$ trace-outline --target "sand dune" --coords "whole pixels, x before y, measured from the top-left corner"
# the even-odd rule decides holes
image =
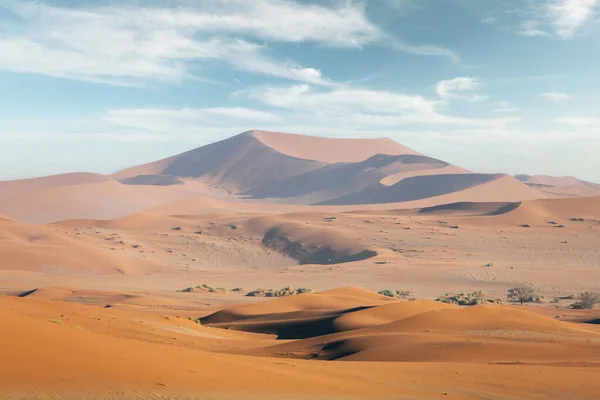
[[[423,174],[426,170],[431,174],[449,166],[448,164],[442,161],[419,155],[406,155],[394,156],[378,154],[369,158],[365,161],[353,163],[340,163],[328,166],[303,174],[294,177],[284,181],[278,181],[241,193],[255,199],[273,198],[284,199],[288,202],[307,204],[324,202],[324,201],[357,192],[376,184],[389,176],[396,176],[400,173],[409,176]]]
[[[377,154],[392,155],[419,155],[421,154],[388,138],[374,139],[359,139],[329,138],[294,134],[270,132],[261,130],[255,130],[251,133],[265,145],[279,152],[296,158],[319,161],[330,164],[353,162],[360,162]]]
[[[538,198],[539,194],[530,188],[507,175],[495,174],[449,174],[445,175],[432,175],[418,176],[407,178],[391,186],[387,186],[379,183],[358,192],[321,203],[325,205],[361,204],[408,203],[426,199],[439,202],[443,196],[451,196],[454,192],[457,196],[474,201],[482,201],[479,196],[474,196],[472,189],[481,188],[481,194],[497,201],[504,201]]]
[[[0,181],[0,198],[9,197],[14,197],[18,196],[42,189],[45,189],[86,184],[104,182],[110,180],[110,177],[102,175],[90,173],[71,173],[37,178],[9,181]]]
[[[276,300],[221,311],[203,319],[202,322],[217,327],[275,334],[281,339],[298,339],[252,351],[260,355],[327,360],[421,362],[535,363],[584,362],[597,362],[600,358],[600,349],[594,344],[600,340],[600,331],[591,326],[564,322],[513,306],[484,305],[464,308],[430,301],[399,301],[375,304],[366,301],[361,308],[355,303],[347,303],[344,310],[317,310],[307,307],[309,301],[316,301],[319,295],[304,295],[295,300]],[[319,294],[327,299],[328,293]]]
[[[283,154],[265,145],[255,137],[252,130],[233,137],[153,163],[127,169],[114,175],[118,179],[129,179],[141,175],[162,175],[189,178],[195,178],[233,190],[238,191],[262,185],[274,180],[280,180],[321,167],[326,164],[318,161],[301,159]]]
[[[108,244],[99,245],[98,241],[77,231],[66,234],[53,227],[45,226],[34,226],[0,219],[0,257],[3,261],[0,265],[0,270],[7,271],[26,271],[58,276],[63,275],[77,275],[84,276],[88,275],[109,274],[119,275],[127,273],[135,274],[143,270],[150,271],[158,266],[152,261],[143,259],[132,259],[130,255],[117,254]]]
[[[144,210],[150,207],[209,192],[204,186],[195,182],[170,187],[156,186],[128,186],[111,179],[107,179],[99,181],[78,184],[33,188],[25,192],[18,192],[13,196],[0,197],[0,210],[10,217],[26,223],[47,223],[61,220],[82,218],[93,219],[106,219],[117,218]]]
[[[317,294],[272,300],[226,310],[218,317],[253,318],[286,317],[286,313],[311,312],[355,308],[362,309],[344,314],[398,315],[401,323],[423,315],[434,325],[458,327],[467,319],[482,320],[484,331],[441,332],[434,329],[427,333],[416,321],[410,334],[394,333],[389,324],[305,339],[279,341],[270,336],[207,327],[179,317],[176,310],[158,315],[143,308],[101,307],[61,301],[47,301],[46,296],[87,293],[73,288],[52,288],[52,293],[39,291],[25,298],[0,296],[0,316],[2,320],[0,358],[4,361],[0,375],[1,398],[76,399],[126,398],[203,399],[225,398],[264,399],[396,399],[400,398],[423,399],[440,398],[479,399],[483,396],[507,399],[544,398],[593,398],[600,388],[596,379],[599,355],[596,343],[600,334],[584,329],[583,325],[560,322],[528,312],[504,308],[442,309],[433,312],[431,306],[422,302],[395,302],[359,288],[345,288]],[[528,320],[530,332],[507,330],[503,338],[495,328],[506,324],[506,317],[517,327]],[[554,323],[558,329],[541,336],[540,329],[551,329]],[[351,362],[383,359],[394,362]],[[499,322],[487,321],[501,316]],[[469,330],[474,323],[466,321]],[[334,359],[347,362],[327,362]]]
[[[84,173],[69,174],[18,181],[0,182],[0,213],[26,223],[45,223],[68,219],[113,219],[143,211],[172,214],[221,212],[225,210],[246,212],[251,211],[284,212],[292,210],[286,205],[367,206],[393,204],[393,208],[416,208],[461,201],[519,201],[535,198],[556,196],[535,186],[530,187],[508,176],[496,174],[475,174],[443,161],[424,156],[389,139],[334,139],[252,130],[218,142],[158,161],[126,169],[112,176]],[[580,195],[594,193],[594,187],[587,184],[565,195]],[[282,204],[274,207],[269,204]]]
[[[504,209],[505,212],[498,212],[498,217],[504,221],[519,224],[530,224],[547,225],[551,221],[564,224],[568,222],[573,218],[594,219],[600,218],[600,197],[591,197],[587,198],[551,199],[542,199],[526,201],[521,202],[518,207],[508,207]]]
[[[516,175],[515,177],[526,184],[544,194],[548,197],[566,198],[577,197],[588,197],[600,195],[600,184],[585,181],[572,176],[563,177],[559,177],[544,175]]]

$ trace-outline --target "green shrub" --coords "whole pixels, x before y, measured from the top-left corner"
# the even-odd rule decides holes
[[[466,306],[470,306],[482,304],[493,303],[497,303],[499,300],[489,299],[488,300],[487,295],[484,291],[481,290],[470,293],[447,293],[435,300],[441,302]]]

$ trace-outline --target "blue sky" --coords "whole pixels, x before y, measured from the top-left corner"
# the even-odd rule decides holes
[[[479,172],[494,172],[569,175],[600,182],[600,0],[372,0],[368,1],[216,0],[0,0],[0,179],[11,179],[83,170],[107,173],[138,163],[155,160],[254,128],[335,137],[390,137],[421,152]]]

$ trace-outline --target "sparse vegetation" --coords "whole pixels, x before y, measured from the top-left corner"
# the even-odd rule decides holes
[[[63,325],[65,324],[61,321],[56,319],[48,319],[48,323],[49,322],[54,324]]]
[[[258,289],[248,292],[245,296],[254,297],[284,297],[302,294],[311,293],[314,291],[309,288],[304,288],[294,289],[290,287],[285,287],[280,289]]]
[[[593,309],[595,305],[600,304],[600,292],[587,291],[579,294],[578,301],[571,305],[571,308],[578,309]]]
[[[250,297],[282,297],[309,293],[313,293],[312,289],[303,287],[303,288],[294,289],[290,287],[286,287],[278,289],[268,289],[260,288],[247,292],[243,287],[237,287],[230,290],[222,287],[213,287],[207,284],[200,285],[192,286],[179,290],[179,292],[189,293],[196,291],[201,291],[219,294],[227,294],[230,292],[238,294],[244,294]]]
[[[495,303],[500,304],[502,301],[499,299],[492,299],[488,297],[485,291],[479,290],[474,292],[465,294],[466,293],[447,293],[435,300],[441,302],[466,306],[470,306],[482,304]]]
[[[507,300],[511,302],[518,302],[522,305],[525,303],[535,302],[536,303],[541,303],[545,300],[545,296],[541,295],[537,295],[534,288],[527,286],[513,288],[508,290],[507,295]]]
[[[389,297],[396,297],[404,299],[408,299],[411,295],[411,291],[407,290],[397,290],[385,289],[380,291],[379,290],[378,294]]]

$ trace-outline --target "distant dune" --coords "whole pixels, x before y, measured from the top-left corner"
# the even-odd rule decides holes
[[[465,191],[481,187],[480,194],[472,193],[468,196],[463,196],[466,201],[470,196],[473,201],[485,201],[482,197],[504,201],[538,198],[539,194],[508,175],[494,174],[445,174],[441,175],[425,175],[406,178],[390,186],[377,183],[358,192],[321,203],[325,205],[364,204],[373,204],[411,202],[419,200],[438,198],[455,193],[463,195]]]
[[[528,176],[520,175],[516,178],[503,174],[479,174],[421,154],[389,139],[340,139],[251,130],[212,144],[154,162],[129,168],[110,176],[87,173],[76,173],[16,181],[0,182],[0,212],[10,218],[29,223],[46,223],[68,219],[113,219],[142,212],[168,215],[231,212],[253,212],[276,213],[306,210],[308,206],[328,207],[332,210],[398,208],[413,209],[460,202],[515,202],[540,198],[562,198],[600,196],[600,185],[570,177]]]
[[[588,197],[600,195],[600,184],[590,182],[581,180],[575,177],[557,177],[545,175],[515,175],[516,178],[548,197],[566,198],[571,197]]]

